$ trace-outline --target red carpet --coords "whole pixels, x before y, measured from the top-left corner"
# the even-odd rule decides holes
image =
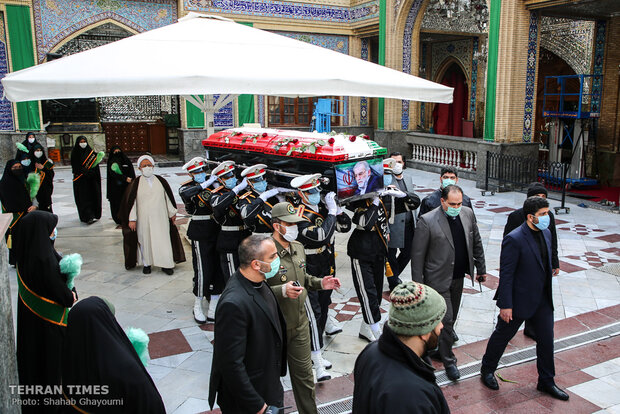
[[[576,197],[581,198],[586,198],[591,201],[597,202],[605,199],[609,201],[614,201],[618,205],[620,194],[620,187],[598,187],[600,188],[584,189],[571,189],[567,191],[567,195]]]

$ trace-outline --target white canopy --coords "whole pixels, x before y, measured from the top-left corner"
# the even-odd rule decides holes
[[[363,96],[446,103],[451,103],[453,89],[448,87],[340,53],[265,31],[238,24],[224,18],[191,13],[177,23],[139,34],[96,48],[12,73],[2,79],[5,96],[12,101],[140,95],[183,95],[204,110],[214,109],[209,99],[205,102],[190,95],[222,94],[226,95],[247,94],[282,96]]]

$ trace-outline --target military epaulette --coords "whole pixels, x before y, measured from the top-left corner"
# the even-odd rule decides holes
[[[213,193],[214,194],[218,192],[224,188],[224,186],[220,186],[212,190],[210,190],[212,194]]]
[[[249,191],[244,194],[240,196],[239,195],[239,199],[244,199],[252,194],[252,191]]]

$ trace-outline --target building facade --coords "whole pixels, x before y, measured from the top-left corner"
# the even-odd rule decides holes
[[[579,158],[580,174],[618,185],[620,180],[618,92],[618,68],[620,64],[620,5],[614,0],[587,1],[563,0],[342,0],[305,1],[234,0],[0,0],[0,75],[167,25],[190,12],[213,14],[383,65],[454,87],[454,104],[446,105],[360,97],[333,96],[338,117],[332,118],[335,128],[368,133],[389,147],[408,152],[413,158],[441,166],[446,154],[437,157],[435,148],[455,148],[460,168],[474,172],[483,161],[478,149],[480,142],[494,142],[528,149],[521,153],[564,162],[568,155]],[[204,113],[179,96],[152,96],[17,103],[0,100],[0,152],[5,160],[22,133],[32,130],[44,133],[60,158],[66,158],[77,135],[87,135],[99,150],[120,143],[128,152],[177,153],[182,160],[200,152],[200,140],[206,136]],[[315,98],[294,98],[241,95],[215,115],[215,128],[224,128],[251,123],[267,127],[309,129]],[[580,99],[594,116],[587,120],[545,116],[545,105],[565,99],[573,104]],[[579,98],[550,94],[549,76],[595,75],[584,79]],[[580,79],[568,78],[568,88]]]

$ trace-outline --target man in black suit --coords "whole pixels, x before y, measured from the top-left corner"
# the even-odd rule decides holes
[[[550,209],[548,214],[550,218],[549,229],[551,233],[552,269],[553,276],[558,276],[560,269],[559,270],[558,248],[557,235],[555,219],[553,214]],[[525,222],[526,218],[522,207],[512,212],[508,217],[503,233],[503,238],[505,236]],[[547,190],[540,182],[534,182],[529,185],[527,192],[527,197],[538,196],[546,199],[548,194]],[[526,320],[523,334],[535,340],[535,335],[532,327],[529,321]]]
[[[561,400],[568,400],[569,395],[555,385],[554,378],[555,374],[553,348],[553,328],[554,324],[552,295],[551,234],[548,229],[549,221],[549,205],[546,199],[539,197],[530,197],[524,202],[523,211],[527,221],[509,234],[503,239],[500,259],[500,281],[495,297],[500,311],[497,324],[488,342],[481,366],[481,379],[484,385],[495,390],[500,389],[494,373],[509,341],[513,338],[523,321],[530,320],[533,326],[537,342],[536,351],[537,357],[538,381],[537,389]]]
[[[238,249],[240,264],[239,268],[230,278],[221,296],[216,310],[215,341],[209,391],[209,403],[212,409],[217,395],[217,401],[222,413],[278,413],[283,404],[283,389],[279,378],[286,374],[286,325],[274,294],[265,282],[266,278],[273,277],[280,269],[277,249],[272,239],[268,236],[256,234],[248,237],[241,242]]]
[[[382,177],[375,173],[367,161],[361,161],[356,163],[353,169],[354,176],[357,183],[357,187],[355,191],[355,195],[362,195],[382,190],[384,186]]]
[[[441,199],[442,189],[450,185],[458,185],[458,174],[456,169],[452,167],[445,167],[441,169],[440,178],[440,188],[430,194],[423,199],[419,208],[418,217],[420,217],[426,213],[433,210],[441,205]],[[463,206],[473,209],[470,199],[467,195],[463,194]]]

